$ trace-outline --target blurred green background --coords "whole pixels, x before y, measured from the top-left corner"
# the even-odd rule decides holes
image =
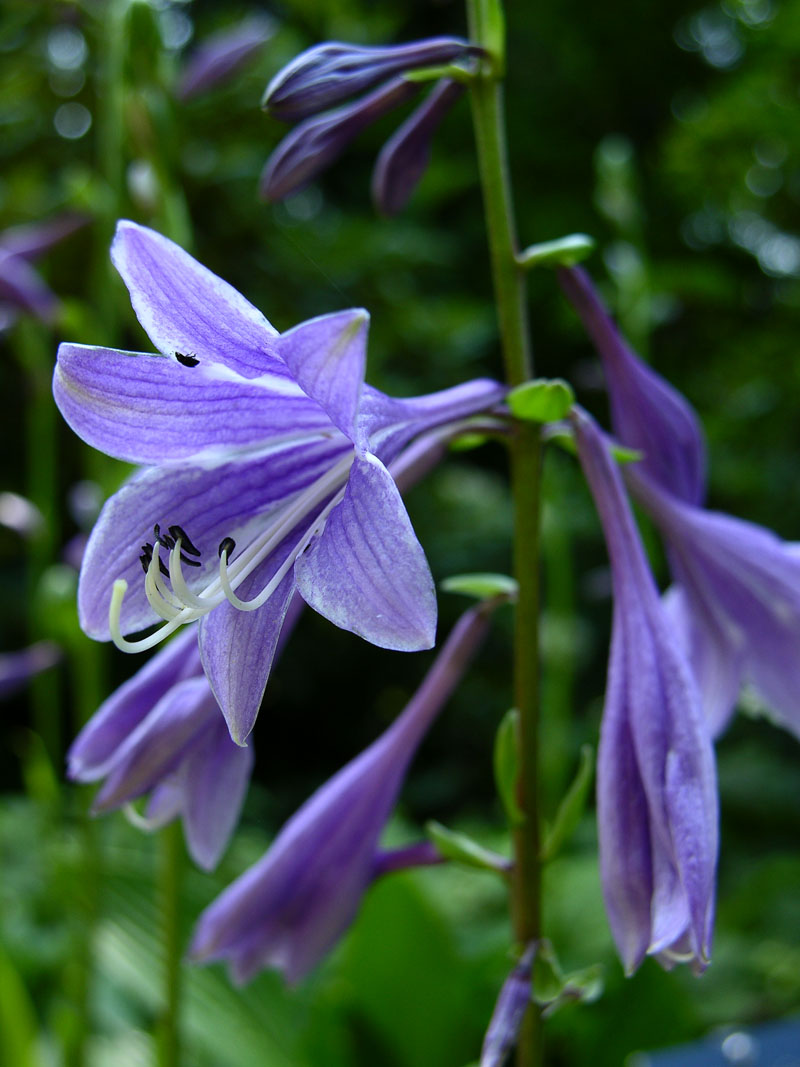
[[[45,519],[29,536],[0,525],[0,648],[9,653],[44,638],[64,648],[63,662],[6,701],[0,730],[0,1064],[126,1064],[153,1063],[162,1005],[158,846],[117,816],[86,823],[87,796],[63,783],[63,755],[71,737],[107,694],[142,663],[88,642],[76,628],[74,571],[63,551],[128,472],[80,445],[53,408],[49,384],[58,340],[149,348],[106,254],[116,218],[126,216],[168,232],[244,293],[280,330],[328,310],[363,304],[372,314],[368,378],[381,389],[407,396],[500,370],[468,105],[462,101],[436,137],[432,163],[406,212],[391,221],[377,219],[369,202],[369,170],[398,117],[381,120],[313,185],[277,206],[258,201],[257,176],[284,129],[257,107],[267,79],[300,49],[327,38],[379,44],[465,30],[464,11],[456,1],[287,0],[267,6],[245,3],[4,0],[0,13],[0,230],[70,211],[85,212],[91,222],[42,257],[39,269],[62,303],[55,323],[1,318],[2,490],[31,498]],[[722,3],[542,0],[509,6],[508,108],[512,175],[524,244],[585,230],[599,242],[589,266],[632,340],[697,406],[709,435],[711,504],[770,526],[791,541],[800,529],[798,402],[800,395],[800,1],[726,0]],[[461,1067],[474,1060],[510,957],[504,891],[490,874],[443,868],[390,878],[372,891],[350,935],[307,984],[288,991],[272,973],[234,991],[221,968],[184,969],[183,1049],[187,1066]],[[623,979],[602,911],[591,812],[548,873],[546,925],[566,968],[606,964],[606,995],[593,1006],[567,1008],[549,1022],[549,1063],[619,1065],[634,1051],[691,1040],[716,1027],[752,1024],[800,1010],[800,749],[745,700],[745,711],[719,744],[723,831],[715,963],[701,981],[647,963],[632,981]],[[239,835],[216,875],[186,872],[181,911],[184,937],[202,906],[262,851],[270,836],[314,788],[377,735],[406,702],[431,660],[373,649],[308,612],[274,673],[254,736],[258,765]],[[544,754],[549,814],[575,771],[580,744],[596,743],[610,619],[606,558],[594,515],[571,459],[554,451],[546,464]],[[490,771],[494,731],[508,704],[510,616],[501,614],[479,661],[420,751],[390,835],[411,840],[433,816],[502,849],[502,818]],[[437,581],[460,571],[508,570],[511,520],[502,449],[491,445],[457,454],[408,495],[408,506]],[[606,414],[597,361],[549,272],[529,279],[538,374],[568,377],[586,406]],[[182,105],[174,96],[176,77],[197,43],[258,10],[273,19],[273,35],[256,58],[226,83]],[[464,602],[442,594],[440,634],[452,625]]]

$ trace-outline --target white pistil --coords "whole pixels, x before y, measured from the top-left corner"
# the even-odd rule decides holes
[[[128,583],[122,579],[115,581],[109,608],[109,630],[115,645],[123,652],[139,652],[152,648],[183,625],[196,621],[227,600],[239,610],[251,611],[265,604],[314,535],[321,530],[332,508],[342,499],[345,482],[354,458],[352,451],[298,496],[295,502],[280,515],[279,519],[246,547],[228,568],[227,549],[221,553],[219,573],[200,594],[194,593],[187,584],[181,564],[181,538],[177,539],[169,555],[169,573],[172,590],[167,587],[160,572],[160,544],[157,540],[145,577],[145,591],[151,607],[164,620],[164,625],[145,638],[129,642],[122,634],[120,625],[122,604]],[[287,558],[262,591],[250,601],[242,601],[234,591],[330,493],[336,494],[309,526]]]

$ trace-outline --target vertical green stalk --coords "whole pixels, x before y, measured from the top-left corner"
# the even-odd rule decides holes
[[[158,838],[160,867],[158,881],[160,899],[159,906],[161,921],[161,940],[163,947],[163,973],[162,978],[165,1000],[158,1030],[158,1067],[178,1067],[180,1060],[180,1043],[179,1016],[181,985],[181,954],[180,895],[183,872],[184,849],[179,822],[175,821],[161,831]]]
[[[539,828],[539,538],[541,448],[539,431],[535,423],[517,423],[510,447],[511,483],[514,505],[514,571],[519,590],[515,623],[513,660],[515,705],[519,713],[518,748],[518,803],[527,818],[513,833],[515,861],[511,897],[512,919],[516,938],[522,945],[541,936],[541,882]],[[533,377],[524,278],[516,260],[517,249],[505,135],[502,86],[499,79],[502,13],[498,0],[467,0],[471,40],[484,45],[490,53],[471,85],[472,108],[501,341],[508,383],[513,387]],[[531,1004],[525,1018],[517,1051],[517,1067],[532,1067],[541,1062],[541,1026],[537,1009]]]

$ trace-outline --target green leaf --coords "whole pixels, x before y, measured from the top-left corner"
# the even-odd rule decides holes
[[[572,834],[576,828],[585,809],[586,803],[593,777],[594,765],[594,753],[591,745],[585,745],[581,748],[579,768],[573,781],[559,806],[552,826],[546,834],[541,851],[542,862],[548,862],[559,852],[564,843]]]
[[[539,243],[530,246],[516,256],[517,265],[527,270],[537,266],[557,267],[562,266],[572,266],[588,257],[594,249],[595,241],[591,236],[581,233],[575,233],[551,241]]]
[[[467,84],[475,78],[472,71],[461,65],[454,63],[422,68],[415,70],[410,70],[403,73],[404,80],[417,83],[424,83],[438,80],[444,78]]]
[[[485,870],[489,870],[506,875],[510,867],[510,861],[505,857],[480,845],[463,833],[453,831],[432,819],[425,824],[425,831],[443,857],[466,866]]]
[[[480,599],[488,599],[504,595],[511,599],[515,599],[518,591],[518,583],[509,576],[497,573],[480,572],[482,573],[463,574],[451,576],[443,580],[439,585],[443,591],[471,596]]]
[[[508,395],[507,400],[512,413],[519,419],[543,423],[559,421],[567,415],[574,402],[574,393],[570,385],[563,380],[558,379],[539,379],[527,382],[513,389]]]
[[[35,1012],[22,978],[11,961],[0,948],[0,1063],[22,1067],[33,1067],[37,1060],[36,1054],[37,1026]]]
[[[505,66],[505,19],[503,7],[501,0],[482,0],[483,41],[481,42],[487,49],[492,57],[497,76],[502,76]]]
[[[533,965],[531,998],[542,1010],[543,1017],[549,1017],[561,1008],[571,1003],[581,1002],[590,1003],[598,999],[603,991],[603,967],[599,963],[565,975],[562,971],[551,943],[545,939],[539,943]]]
[[[510,709],[503,718],[496,734],[493,759],[495,779],[499,795],[511,826],[521,826],[525,821],[525,816],[518,806],[516,798],[516,787],[518,766],[517,755],[517,734],[519,714],[517,709]]]
[[[472,450],[481,446],[489,440],[489,436],[481,433],[465,433],[450,441],[448,447],[452,451],[459,452]]]

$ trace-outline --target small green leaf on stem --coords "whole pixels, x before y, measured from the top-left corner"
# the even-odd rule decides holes
[[[426,823],[425,829],[430,839],[444,858],[469,867],[493,871],[506,876],[511,868],[510,860],[496,852],[486,849],[463,833],[453,831],[433,820]]]
[[[462,65],[454,63],[411,70],[404,72],[403,77],[405,81],[420,83],[435,81],[445,78],[465,84],[469,84],[474,78],[473,71]]]
[[[505,19],[502,0],[482,0],[481,6],[483,10],[483,38],[482,43],[492,57],[495,74],[499,77],[503,77],[505,66]]]
[[[527,421],[545,423],[558,421],[566,417],[574,402],[574,393],[570,385],[561,378],[554,379],[538,379],[526,382],[510,391],[507,398],[508,404],[515,417]]]
[[[449,449],[455,452],[470,451],[481,446],[486,443],[489,439],[488,435],[480,433],[465,433],[455,438],[449,442]]]
[[[517,739],[519,712],[514,708],[509,710],[503,718],[496,734],[493,759],[495,779],[498,792],[511,827],[522,826],[526,817],[519,807],[516,798],[516,788],[518,773]]]
[[[571,267],[588,257],[595,248],[595,240],[587,234],[575,233],[550,241],[531,245],[516,256],[517,265],[525,270],[538,266],[557,267]]]
[[[533,965],[532,990],[531,998],[542,1010],[542,1017],[548,1017],[564,1006],[578,1002],[590,1003],[598,999],[603,990],[603,969],[600,963],[565,975],[562,971],[553,948],[549,941],[541,940],[538,946]]]
[[[518,584],[514,579],[506,575],[494,573],[472,573],[451,576],[441,581],[441,589],[446,592],[462,594],[483,600],[505,595],[510,600],[516,599]]]
[[[541,851],[541,858],[544,863],[554,858],[575,830],[585,809],[594,770],[594,753],[591,745],[584,745],[581,749],[579,767],[575,777],[558,808],[554,822],[545,836]]]

